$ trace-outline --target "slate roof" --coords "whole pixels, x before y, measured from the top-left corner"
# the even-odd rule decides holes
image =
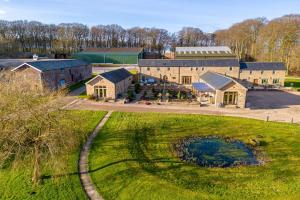
[[[202,60],[181,60],[155,59],[140,59],[138,65],[141,67],[224,67],[235,66],[239,66],[239,62],[238,59],[212,59],[206,60],[208,59]]]
[[[123,68],[121,68],[119,69],[107,72],[105,72],[99,75],[106,79],[114,83],[117,83],[131,76],[132,76],[130,72]]]
[[[25,62],[32,61],[32,59],[0,59],[0,70],[1,68],[4,69],[12,69],[16,67],[17,67]]]
[[[282,62],[241,62],[240,65],[240,69],[245,70],[286,70],[285,64]]]
[[[35,68],[36,68],[41,71],[48,71],[60,69],[77,67],[80,66],[88,65],[88,63],[81,60],[69,59],[65,59],[59,60],[54,59],[52,60],[47,60],[33,61],[24,63],[32,66]],[[17,68],[13,69],[16,70]]]
[[[208,84],[215,89],[217,89],[217,90],[221,89],[232,82],[234,81],[230,78],[216,73],[211,72],[207,72],[200,76],[200,77],[204,82]]]

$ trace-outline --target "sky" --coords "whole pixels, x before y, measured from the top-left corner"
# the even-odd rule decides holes
[[[300,0],[200,0],[0,0],[0,19],[5,20],[33,20],[45,23],[54,23],[52,24],[79,22],[89,26],[101,24],[118,24],[125,28],[135,27],[133,26],[163,28],[173,32],[179,31],[182,27],[187,26],[197,27],[206,32],[214,32],[215,30],[227,28],[233,24],[250,18],[265,17],[269,19],[280,17],[287,14],[300,14]]]

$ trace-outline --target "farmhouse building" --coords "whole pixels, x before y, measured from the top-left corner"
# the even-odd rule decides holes
[[[130,72],[123,68],[107,72],[97,75],[97,76],[86,83],[86,89],[87,95],[92,96],[98,99],[110,99],[114,100],[121,96],[123,93],[127,92],[129,86],[131,85],[132,81],[132,76]]]
[[[280,62],[241,62],[240,65],[240,71],[238,79],[240,80],[242,84],[249,88],[260,86],[284,86],[284,81],[286,73],[286,69],[284,63]]]
[[[190,86],[195,82],[198,82],[201,75],[209,71],[218,73],[232,78],[243,84],[245,86],[249,88],[256,87],[276,87],[284,85],[285,71],[286,73],[284,63],[271,62],[269,63],[239,63],[238,59],[218,59],[196,60],[151,60],[141,59],[139,62],[140,81],[145,81],[150,78],[154,79],[158,82],[166,81],[167,82],[180,84]]]
[[[30,78],[38,87],[45,88],[52,90],[56,90],[79,82],[87,79],[92,76],[92,70],[91,66],[87,63],[83,61],[79,60],[66,59],[62,60],[57,60],[51,59],[53,60],[42,60],[26,62],[11,70],[20,74],[26,76],[26,78]]]
[[[279,87],[284,85],[284,80],[286,71],[284,63],[276,62],[255,62],[251,63],[247,62],[239,62],[239,60],[235,58],[222,58],[218,57],[214,59],[210,58],[200,59],[190,59],[156,60],[139,59],[139,67],[140,81],[146,83],[150,80],[158,83],[162,82],[183,85],[188,88],[192,88],[195,93],[202,97],[203,95],[209,98],[211,103],[217,106],[224,105],[233,105],[244,108],[247,94],[247,89],[256,88]],[[220,85],[223,87],[217,87],[214,83],[219,81],[224,82],[225,85]]]
[[[142,59],[144,54],[143,49],[144,48],[89,48],[84,51],[73,54],[73,58],[78,59],[80,59],[86,61],[90,63],[101,63],[120,64],[137,64],[139,59]]]

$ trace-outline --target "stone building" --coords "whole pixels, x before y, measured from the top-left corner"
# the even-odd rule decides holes
[[[58,60],[53,59],[49,60],[41,60],[26,62],[11,70],[19,74],[27,77],[25,78],[29,78],[39,87],[52,90],[56,90],[79,82],[87,79],[92,76],[92,70],[91,66],[87,63],[83,61],[79,60],[68,59]]]
[[[114,100],[121,96],[122,96],[123,93],[127,92],[128,88],[131,84],[133,79],[131,73],[122,67],[121,69],[111,71],[100,74],[86,83],[86,89],[87,95],[92,96],[93,96],[98,99],[110,99]]]
[[[222,88],[215,87],[211,85],[207,88],[210,92],[209,96],[214,100],[210,102],[216,106],[225,105],[234,105],[238,107],[245,107],[247,89],[258,88],[268,88],[266,87],[275,88],[284,86],[284,82],[286,69],[285,68],[284,63],[271,62],[267,63],[258,62],[248,63],[241,62],[241,64],[238,59],[226,58],[221,59],[219,58],[215,59],[184,59],[162,60],[147,60],[143,59],[139,60],[139,67],[140,81],[146,83],[154,80],[154,82],[159,83],[164,82],[178,84],[195,89],[192,84],[205,87],[209,85],[208,81],[202,79],[208,75],[210,79],[223,80],[227,79],[230,84],[226,85]],[[203,92],[194,90],[196,93]]]
[[[191,60],[159,60],[155,59],[151,60],[141,59],[139,62],[140,81],[146,81],[151,78],[156,80],[156,82],[161,82],[163,81],[173,83],[182,84],[187,86],[191,86],[193,82],[198,82],[201,75],[209,71],[218,73],[232,78],[239,82],[248,88],[257,87],[275,87],[284,86],[284,80],[286,71],[284,63],[272,62],[264,63],[260,62],[246,63],[241,63],[236,59],[223,59]]]
[[[205,101],[209,101],[209,103],[214,104],[218,107],[223,106],[236,106],[244,109],[246,102],[247,88],[246,88],[235,80],[227,76],[212,72],[207,71],[199,77],[200,81],[192,84],[192,88],[195,94],[200,97],[200,102]]]
[[[280,62],[241,62],[240,65],[240,71],[238,79],[240,80],[242,84],[249,88],[256,87],[269,87],[267,86],[277,87],[284,86],[284,81],[286,73],[286,69],[284,63]]]

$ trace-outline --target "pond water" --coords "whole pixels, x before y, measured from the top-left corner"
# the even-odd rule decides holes
[[[254,154],[253,150],[245,145],[244,143],[240,141],[226,140],[222,138],[191,138],[184,141],[181,145],[179,155],[182,160],[189,162],[194,163],[200,166],[209,167],[231,167],[241,165],[258,165],[259,163],[257,159]]]

